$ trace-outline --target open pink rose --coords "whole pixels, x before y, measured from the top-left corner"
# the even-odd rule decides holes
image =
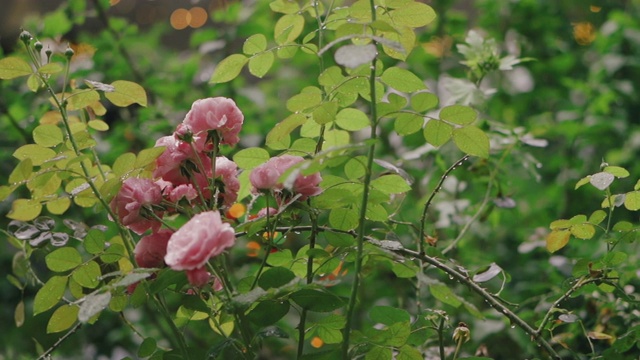
[[[210,258],[219,255],[227,248],[231,247],[235,242],[235,234],[233,228],[227,223],[222,223],[219,211],[209,211],[197,214],[172,235],[167,246],[167,253],[165,257],[165,263],[175,270],[191,270],[202,267]]]
[[[136,233],[141,234],[150,228],[154,231],[159,230],[161,223],[157,220],[149,217],[142,207],[161,204],[162,196],[160,187],[153,181],[149,179],[137,178],[128,178],[124,182],[120,190],[110,204],[112,211],[116,214],[123,224]],[[153,211],[157,216],[162,217],[162,211]]]
[[[216,157],[215,178],[221,178],[223,189],[220,189],[223,200],[223,204],[226,206],[231,206],[236,201],[240,187],[240,184],[238,178],[238,169],[236,163],[223,156]]]
[[[274,190],[280,193],[285,187],[293,193],[301,195],[301,201],[310,196],[319,195],[322,191],[318,185],[322,180],[321,174],[317,173],[308,175],[296,174],[291,175],[296,177],[287,186],[279,181],[283,174],[295,165],[305,161],[301,156],[284,155],[276,157],[273,157],[263,164],[253,169],[250,175],[250,181],[255,190]]]
[[[167,244],[173,232],[173,231],[166,229],[162,229],[158,231],[143,237],[140,240],[136,245],[134,252],[136,262],[140,267],[147,268],[152,268],[164,266],[164,260],[167,250]]]
[[[216,97],[197,100],[192,104],[192,108],[187,114],[183,122],[184,125],[188,126],[196,137],[202,136],[206,138],[208,131],[213,130],[217,131],[221,144],[234,145],[238,143],[239,139],[238,135],[243,124],[244,116],[233,100],[223,97]]]

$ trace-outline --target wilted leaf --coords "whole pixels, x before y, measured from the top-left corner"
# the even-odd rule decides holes
[[[568,243],[571,233],[569,230],[553,230],[546,238],[546,247],[548,251],[552,253],[563,248]]]
[[[352,69],[364,64],[369,63],[377,56],[377,50],[376,46],[372,44],[360,45],[349,44],[341,47],[335,52],[334,57],[337,64],[347,67]]]
[[[615,179],[614,175],[611,174],[607,172],[600,172],[590,176],[589,181],[593,186],[600,190],[604,190],[609,187],[609,186],[613,181]]]
[[[80,307],[78,314],[78,319],[80,322],[85,323],[91,318],[95,315],[99,313],[107,307],[111,299],[111,292],[105,292],[103,293],[93,293],[86,296]]]
[[[473,277],[473,281],[476,282],[485,282],[490,280],[502,272],[502,268],[495,263],[491,263],[489,266],[479,270]]]

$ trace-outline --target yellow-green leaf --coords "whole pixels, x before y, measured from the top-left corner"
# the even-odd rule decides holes
[[[34,300],[34,316],[48,310],[57,304],[64,294],[67,282],[67,276],[54,276],[50,278],[36,294]]]
[[[276,42],[280,45],[293,42],[302,32],[304,25],[304,17],[299,14],[285,14],[277,21],[274,30],[274,37]]]
[[[89,127],[95,130],[100,131],[106,131],[109,129],[109,125],[105,122],[101,120],[97,119],[93,119],[95,120],[90,120],[87,124]]]
[[[381,77],[382,82],[399,91],[406,92],[408,93],[426,89],[424,82],[413,73],[411,71],[397,67],[391,67],[384,71]]]
[[[236,78],[240,73],[240,72],[249,59],[245,55],[239,54],[232,54],[221,61],[214,70],[211,78],[209,82],[212,83],[222,83],[230,81]]]
[[[266,162],[269,158],[269,153],[265,149],[257,147],[252,147],[254,148],[249,148],[238,151],[233,157],[234,162],[242,169],[252,169]]]
[[[468,126],[461,128],[453,129],[453,141],[460,150],[467,154],[484,158],[488,158],[490,144],[488,136],[480,129],[474,126]]]
[[[404,136],[415,133],[421,130],[424,124],[424,119],[422,115],[413,113],[400,113],[394,122],[394,129],[400,136]],[[444,142],[448,141],[451,136],[451,130],[448,130],[447,138]],[[437,132],[433,134],[437,136]],[[448,124],[444,124],[448,126]]]
[[[101,275],[100,267],[95,261],[91,261],[75,269],[72,274],[72,278],[79,284],[84,287],[92,289],[96,288],[100,283],[99,279]]]
[[[82,258],[79,252],[75,248],[71,247],[62,247],[48,254],[45,258],[45,262],[47,266],[51,271],[58,272],[64,272],[75,268],[82,263]]]
[[[624,206],[629,210],[634,211],[640,210],[640,191],[634,191],[626,193],[626,194],[624,202]]]
[[[246,39],[243,45],[243,53],[247,55],[254,55],[265,50],[267,45],[267,41],[266,37],[262,34],[255,34]]]
[[[429,6],[417,1],[410,1],[398,8],[391,11],[390,15],[394,22],[398,24],[414,28],[425,26],[432,22],[436,17],[435,11]]]
[[[445,107],[441,110],[439,115],[441,120],[447,121],[455,124],[462,125],[466,125],[470,124],[476,120],[477,114],[475,110],[467,106],[459,105],[453,105]]]
[[[143,87],[136,83],[123,80],[119,80],[110,84],[114,87],[114,92],[105,92],[105,97],[115,105],[121,107],[125,107],[135,103],[145,107],[147,106],[147,96]]]
[[[21,300],[17,305],[14,311],[14,321],[16,325],[16,327],[20,327],[24,324],[25,318],[25,308],[24,301]]]
[[[46,204],[47,211],[55,215],[61,215],[69,209],[71,202],[71,200],[67,197],[60,197],[53,200],[48,201]]]
[[[261,78],[267,73],[272,66],[274,61],[275,56],[272,51],[268,51],[254,56],[250,58],[248,65],[249,72],[256,77]]]
[[[87,89],[75,89],[71,94],[67,95],[67,103],[68,101],[67,110],[77,110],[85,108],[94,103],[99,101],[100,97],[99,93],[95,90]]]
[[[427,142],[437,147],[441,146],[446,143],[450,140],[453,134],[453,126],[440,120],[436,119],[430,119],[425,126],[423,131],[425,139],[427,140]]]
[[[11,79],[23,76],[31,75],[32,69],[30,65],[24,60],[20,58],[14,57],[7,57],[0,60],[0,79]]]
[[[570,229],[571,234],[580,239],[591,239],[595,234],[595,229],[593,225],[589,224],[581,224],[577,225],[573,225]]]
[[[329,102],[325,102],[320,105],[313,110],[313,118],[315,122],[321,125],[326,124],[335,120],[338,108],[338,103],[331,101]]]
[[[14,169],[9,176],[8,180],[10,184],[14,184],[19,183],[26,180],[30,178],[30,177],[33,172],[33,166],[32,162],[30,158],[26,158],[19,163]]]
[[[67,330],[76,322],[79,309],[77,305],[66,304],[59,307],[55,310],[51,316],[47,325],[47,333],[55,333]]]
[[[433,109],[438,105],[439,101],[438,97],[434,94],[429,92],[420,92],[415,94],[411,97],[410,104],[412,109],[418,112],[421,112]]]
[[[45,161],[49,160],[56,156],[56,152],[51,149],[42,146],[37,144],[27,144],[20,147],[14,151],[13,156],[20,160],[31,159],[33,165],[36,166],[42,165]]]
[[[164,147],[155,147],[146,149],[140,151],[136,159],[134,166],[136,168],[142,168],[154,162],[164,151]]]
[[[571,233],[569,230],[554,230],[546,236],[546,247],[548,251],[552,253],[557,251],[563,248],[568,243]]]
[[[42,206],[40,202],[35,200],[29,199],[16,199],[12,204],[12,208],[6,216],[11,219],[15,220],[26,221],[30,221],[34,219],[39,216],[42,210]]]
[[[32,132],[34,141],[37,144],[46,147],[53,147],[63,142],[63,135],[62,131],[58,126],[51,124],[44,124],[36,127]]]
[[[48,63],[39,68],[38,71],[39,72],[43,74],[53,74],[61,72],[63,69],[62,65],[58,63]]]
[[[368,117],[365,113],[360,110],[352,108],[346,108],[337,113],[335,120],[336,124],[343,129],[350,131],[357,131],[362,129],[370,125],[370,122]]]
[[[267,146],[273,149],[284,149],[288,147],[290,143],[290,138],[289,134],[295,129],[305,123],[307,119],[305,115],[298,113],[291,115],[279,123],[275,125],[267,135],[265,142]]]

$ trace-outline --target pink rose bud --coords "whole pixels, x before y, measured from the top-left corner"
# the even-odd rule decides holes
[[[235,234],[233,228],[227,223],[222,223],[219,211],[209,211],[197,214],[172,235],[167,246],[167,253],[165,257],[165,263],[175,270],[193,270],[202,267],[212,257],[219,255],[227,248],[231,247],[235,242]]]
[[[256,189],[261,190],[270,190],[275,188],[278,182],[278,180],[281,174],[277,170],[276,168],[272,166],[268,162],[253,169],[250,175],[250,182]]]
[[[202,287],[208,283],[210,279],[211,275],[204,267],[202,267],[195,269],[186,271],[187,278],[190,284],[196,287]]]
[[[167,244],[173,232],[167,229],[163,229],[143,237],[140,240],[136,245],[134,252],[136,262],[140,267],[147,268],[151,268],[162,267],[164,264],[164,260],[167,250]]]

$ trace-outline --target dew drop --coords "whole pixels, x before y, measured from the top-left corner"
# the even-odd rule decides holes
[[[449,279],[452,280],[455,278],[451,275],[449,275]]]
[[[515,324],[511,324],[510,327],[512,329],[514,329],[516,327]]]

